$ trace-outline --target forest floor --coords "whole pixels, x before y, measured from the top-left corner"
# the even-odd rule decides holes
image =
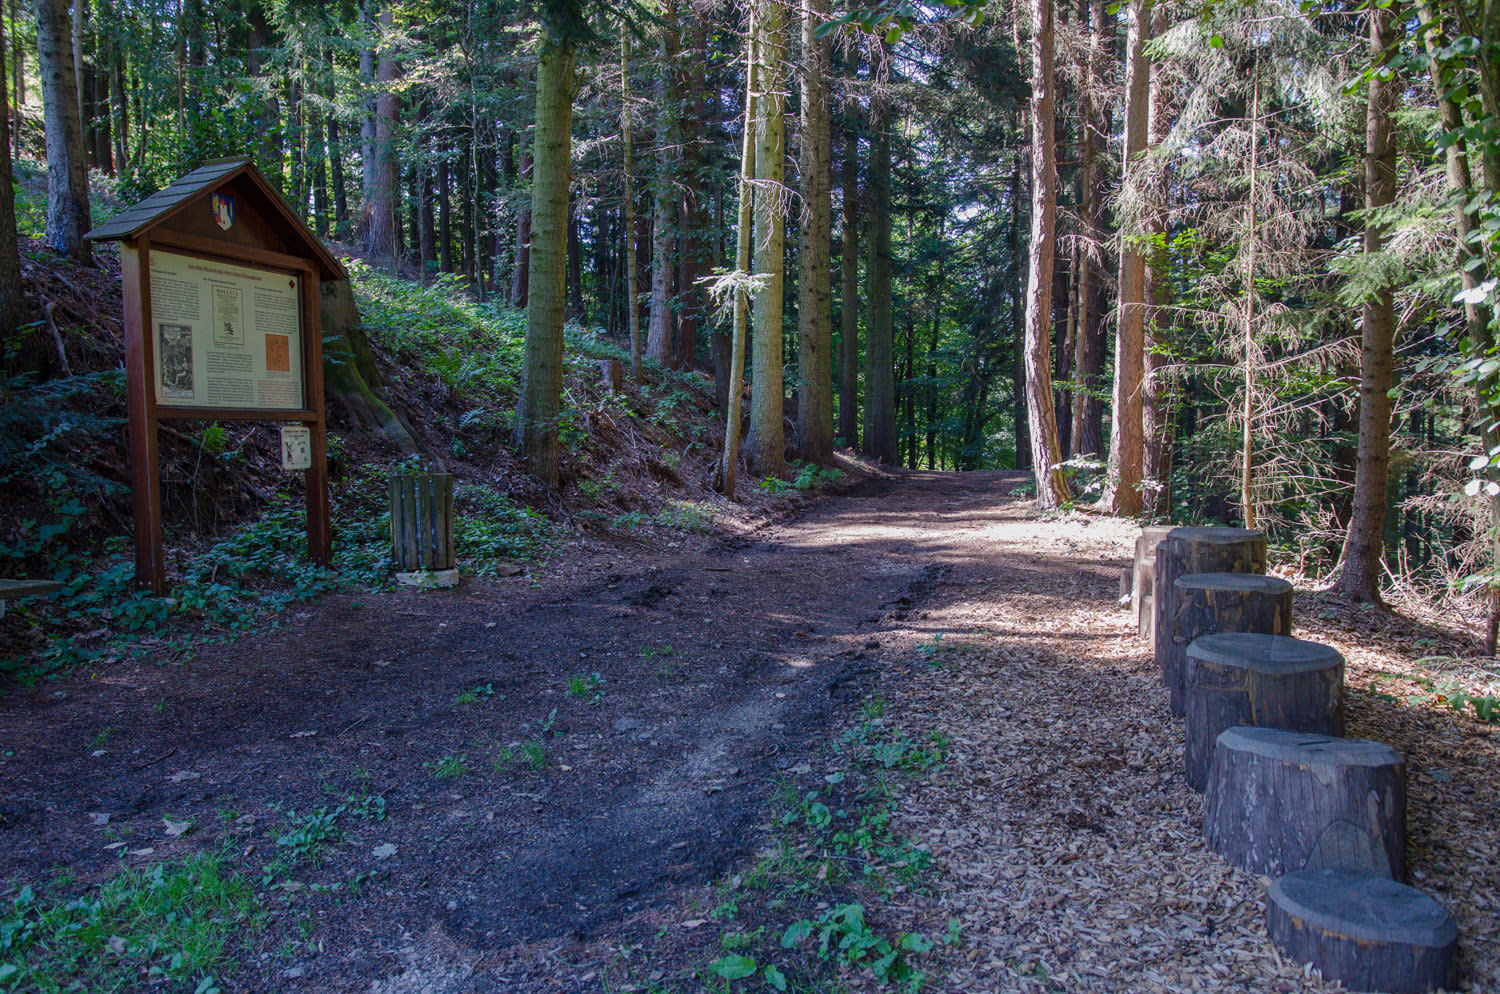
[[[1324,984],[1276,956],[1261,925],[1263,880],[1233,869],[1207,849],[1196,826],[1202,802],[1181,780],[1182,739],[1145,646],[1115,598],[1134,532],[1126,522],[1080,513],[1041,515],[1016,489],[1024,475],[907,473],[869,478],[755,527],[652,545],[582,538],[525,576],[467,580],[454,591],[329,596],[295,609],[280,625],[169,666],[124,661],[0,699],[0,879],[56,898],[143,870],[135,882],[216,875],[254,894],[224,941],[234,964],[201,990],[429,992],[741,989],[875,989],[877,968],[905,986],[922,970],[930,990],[1325,990]],[[1410,857],[1415,883],[1455,913],[1470,990],[1500,986],[1500,832],[1492,813],[1500,782],[1500,728],[1448,707],[1429,675],[1435,656],[1457,660],[1473,649],[1450,633],[1341,606],[1299,589],[1295,634],[1334,643],[1348,656],[1349,735],[1388,740],[1411,761]],[[159,952],[113,934],[90,989],[161,990],[149,972]]]

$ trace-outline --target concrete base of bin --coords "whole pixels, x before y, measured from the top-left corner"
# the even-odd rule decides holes
[[[410,586],[431,589],[446,589],[454,587],[459,583],[460,573],[458,568],[434,571],[424,570],[408,572],[398,572],[395,577],[400,583]]]

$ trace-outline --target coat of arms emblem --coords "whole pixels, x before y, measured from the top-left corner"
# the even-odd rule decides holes
[[[211,206],[214,219],[220,228],[226,231],[230,229],[234,223],[235,203],[233,196],[227,193],[213,192],[210,198]]]

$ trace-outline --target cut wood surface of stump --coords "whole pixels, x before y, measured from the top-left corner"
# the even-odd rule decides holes
[[[1265,574],[1267,555],[1266,533],[1258,530],[1222,527],[1174,527],[1158,544],[1154,564],[1152,620],[1154,657],[1159,667],[1169,651],[1172,619],[1175,615],[1175,581],[1183,575],[1208,573],[1232,573]]]
[[[1218,735],[1207,787],[1203,829],[1210,845],[1236,867],[1273,877],[1308,868],[1336,868],[1405,881],[1406,762],[1387,744],[1269,728],[1236,726]]]
[[[1344,729],[1343,694],[1344,659],[1333,647],[1285,636],[1248,633],[1221,633],[1198,637],[1187,647],[1186,772],[1189,785],[1201,792],[1205,789],[1216,740],[1221,732],[1236,726],[1256,726],[1340,736]]]
[[[1146,526],[1136,540],[1132,573],[1131,597],[1137,631],[1148,642],[1154,642],[1154,583],[1157,548],[1174,526]]]
[[[1454,986],[1457,979],[1457,927],[1452,917],[1438,902],[1416,890],[1387,878],[1327,868],[1290,873],[1274,882],[1267,892],[1267,929],[1276,945],[1288,956],[1317,967],[1326,980],[1338,980],[1351,990],[1414,994]]]
[[[1184,671],[1187,646],[1201,635],[1225,632],[1245,632],[1288,636],[1292,633],[1293,585],[1278,577],[1240,573],[1196,573],[1179,577],[1174,582],[1175,608],[1167,638],[1159,644],[1166,648],[1157,658],[1169,696],[1172,712],[1181,718],[1185,713],[1185,690]]]

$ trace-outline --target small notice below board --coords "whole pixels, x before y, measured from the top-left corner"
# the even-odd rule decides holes
[[[301,342],[301,302],[297,278],[283,273],[156,250],[150,254],[151,307],[156,363],[153,379],[160,406],[296,411],[304,407],[303,349]]]

